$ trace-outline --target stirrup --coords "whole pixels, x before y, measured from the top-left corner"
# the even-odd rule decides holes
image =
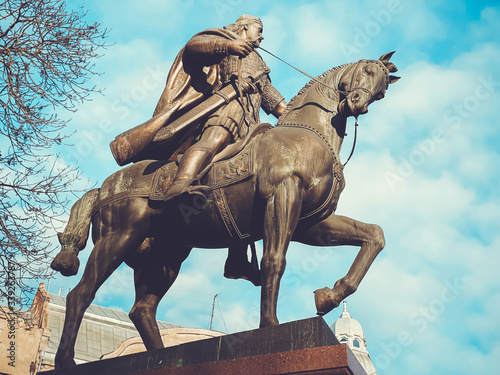
[[[169,200],[186,192],[188,192],[189,187],[193,180],[191,178],[187,177],[182,177],[175,180],[166,192],[164,192],[163,200],[165,201]]]
[[[209,186],[205,185],[190,185],[186,190],[186,192],[190,194],[195,194],[203,196],[205,198],[207,198],[208,194],[210,191],[211,190]]]

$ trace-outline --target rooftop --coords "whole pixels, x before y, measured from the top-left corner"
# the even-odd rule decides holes
[[[111,352],[120,346],[123,341],[139,335],[127,313],[117,310],[92,304],[88,308],[85,313],[78,335],[75,348],[75,361],[79,363],[98,360],[103,355]],[[48,361],[53,360],[60,340],[65,319],[66,301],[66,297],[57,294],[49,293],[50,299],[48,306],[48,327],[51,331],[49,344],[45,356]],[[182,328],[182,326],[167,322],[157,321],[159,329],[172,328]]]
[[[122,311],[109,308],[93,304],[91,304],[86,311],[85,315],[91,314],[96,316],[105,318],[128,324],[134,326],[132,322],[128,316],[128,313]],[[62,295],[54,294],[49,292],[50,298],[49,304],[58,306],[66,308],[66,297],[60,296]],[[158,325],[159,329],[168,328],[181,328],[182,326],[171,323],[160,321],[158,321]]]

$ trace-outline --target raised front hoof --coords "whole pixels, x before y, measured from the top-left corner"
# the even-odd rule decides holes
[[[71,251],[60,251],[56,256],[50,265],[53,270],[58,271],[64,276],[72,276],[77,274],[79,267],[80,262],[75,252]]]
[[[314,291],[315,297],[315,302],[317,311],[317,315],[323,316],[335,308],[339,306],[339,302],[335,300],[333,290],[327,287]]]

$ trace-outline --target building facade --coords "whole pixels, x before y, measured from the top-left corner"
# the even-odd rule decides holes
[[[0,375],[25,375],[30,374],[30,366],[36,368],[35,372],[53,369],[55,356],[61,337],[65,318],[66,298],[57,294],[49,293],[42,282],[39,287],[29,310],[12,312],[5,307],[0,307],[0,353],[13,353],[11,361],[8,357],[0,359]],[[127,313],[97,305],[90,305],[85,314],[81,324],[75,347],[75,360],[77,364],[115,357],[140,352],[146,350],[139,335]],[[157,321],[165,347],[179,344],[224,335],[219,332],[195,328],[188,328],[167,322]],[[14,331],[15,338],[9,338]]]
[[[66,297],[47,292],[43,283],[38,288],[29,311],[11,311],[5,307],[0,307],[0,353],[6,354],[0,360],[0,375],[23,375],[30,374],[30,366],[38,371],[53,370],[55,356],[60,340],[65,317]],[[141,352],[146,350],[139,335],[127,313],[92,304],[87,310],[82,321],[75,347],[75,360],[77,364]],[[330,327],[341,344],[347,344],[368,375],[377,374],[368,352],[366,339],[361,324],[349,314],[345,301],[343,310],[339,318]],[[157,321],[165,347],[224,335],[224,333],[203,329],[182,327],[171,323]]]
[[[48,320],[49,312],[47,308],[49,297],[48,293],[45,289],[45,284],[40,284],[29,311],[13,311],[6,307],[0,306],[0,352],[2,356],[0,359],[0,375],[23,375],[30,374],[30,369],[37,368],[37,359],[39,355],[47,350],[50,337],[50,329],[48,329]]]

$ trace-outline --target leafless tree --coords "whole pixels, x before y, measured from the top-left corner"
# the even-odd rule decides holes
[[[75,111],[80,103],[88,99],[90,94],[99,91],[90,85],[90,78],[95,75],[93,61],[105,45],[107,31],[98,23],[89,24],[85,20],[87,15],[82,7],[72,11],[63,0],[0,0],[0,66],[2,78],[0,87],[0,299],[9,301],[9,306],[21,307],[26,304],[36,280],[43,279],[50,263],[50,255],[55,246],[53,228],[65,213],[73,182],[79,177],[77,170],[60,159],[55,151],[69,135],[66,119],[62,118],[55,113],[62,110]]]

